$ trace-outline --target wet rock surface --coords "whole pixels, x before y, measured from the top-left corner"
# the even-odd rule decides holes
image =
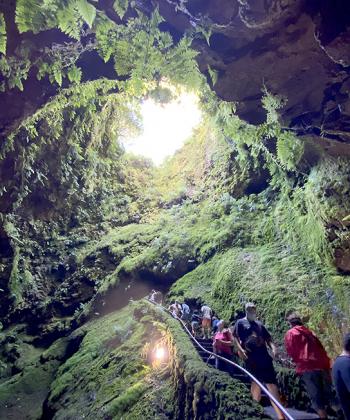
[[[319,2],[298,0],[240,1],[231,1],[217,0],[201,2],[192,0],[181,6],[176,2],[168,0],[159,0],[160,10],[169,24],[182,32],[187,27],[200,25],[203,18],[210,23],[212,30],[208,45],[204,39],[195,41],[194,46],[200,53],[198,60],[201,71],[207,74],[209,69],[216,71],[218,78],[213,87],[216,93],[223,99],[237,102],[237,114],[243,119],[255,125],[264,121],[265,113],[261,106],[264,85],[270,93],[281,95],[287,98],[287,103],[282,112],[283,125],[296,128],[306,133],[321,135],[345,142],[350,142],[348,131],[350,122],[349,69],[350,4],[345,1],[323,1]]]

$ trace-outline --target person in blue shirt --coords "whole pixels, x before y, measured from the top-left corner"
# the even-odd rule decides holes
[[[343,351],[340,356],[338,356],[334,363],[332,368],[332,372],[333,380],[340,403],[346,420],[350,420],[350,332],[344,336],[343,345]]]

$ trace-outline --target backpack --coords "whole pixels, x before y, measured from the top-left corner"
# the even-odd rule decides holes
[[[245,340],[244,345],[245,349],[249,351],[249,352],[253,352],[255,350],[265,347],[265,341],[262,335],[262,329],[260,324],[256,323],[256,326],[258,331],[252,331],[249,337]]]

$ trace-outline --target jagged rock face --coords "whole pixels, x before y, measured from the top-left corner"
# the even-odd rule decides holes
[[[350,112],[349,88],[350,84],[350,50],[349,46],[350,28],[350,3],[344,0],[334,1],[274,0],[209,0],[205,1],[191,0],[181,5],[169,0],[159,0],[160,10],[168,22],[180,31],[197,25],[201,16],[206,16],[212,27],[209,46],[205,41],[195,40],[194,45],[200,52],[198,60],[202,72],[207,73],[209,67],[218,72],[218,78],[214,86],[216,93],[223,99],[237,102],[237,111],[240,117],[249,122],[255,124],[264,121],[265,113],[261,106],[262,89],[264,85],[271,93],[285,96],[288,102],[282,113],[284,124],[297,128],[304,132],[324,133],[330,137],[349,142]]]

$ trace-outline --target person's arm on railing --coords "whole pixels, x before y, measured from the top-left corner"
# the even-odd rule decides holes
[[[278,350],[276,346],[273,342],[272,340],[265,343],[267,344],[267,345],[271,350],[273,357],[276,358],[278,354]]]
[[[241,359],[243,360],[247,360],[248,357],[246,352],[243,348],[241,344],[239,339],[238,338],[234,336],[234,343],[237,349],[238,354]]]

